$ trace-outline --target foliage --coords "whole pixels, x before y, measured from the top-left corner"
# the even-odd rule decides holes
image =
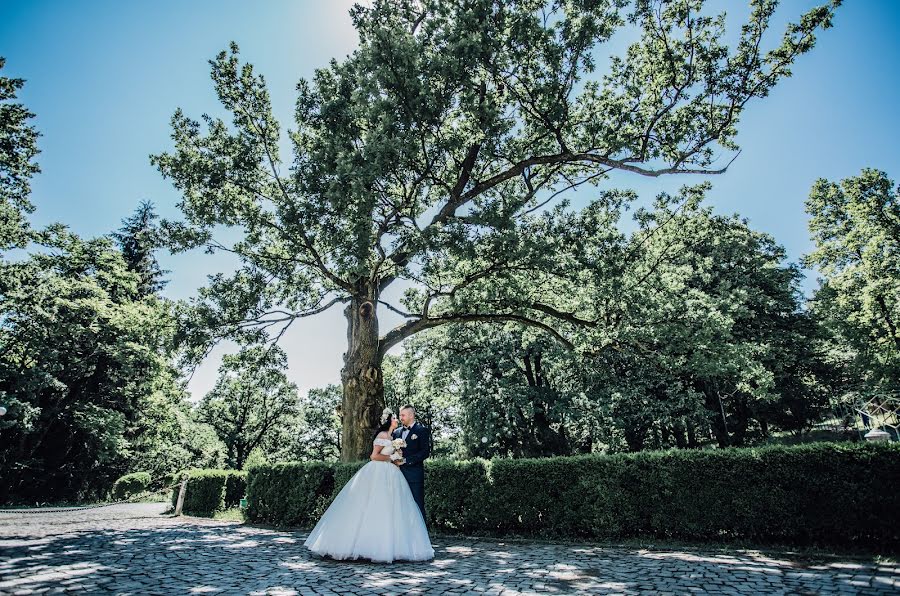
[[[40,134],[31,122],[35,116],[22,104],[15,101],[18,93],[24,85],[25,80],[0,76],[0,253],[12,248],[24,248],[28,243],[31,231],[25,215],[34,211],[34,207],[30,201],[30,178],[41,170],[35,159],[38,153],[37,140]],[[6,60],[0,56],[0,71],[4,68]],[[4,289],[0,285],[0,294]]]
[[[142,295],[156,294],[164,288],[168,282],[161,277],[168,272],[161,269],[154,253],[161,245],[158,228],[155,223],[157,217],[152,203],[144,201],[139,206],[133,215],[125,220],[120,230],[112,234],[119,246],[130,271],[136,273],[139,277],[138,292]]]
[[[151,483],[151,475],[147,472],[134,472],[123,476],[119,478],[114,482],[111,493],[113,498],[117,500],[125,499],[148,490]]]
[[[237,506],[246,493],[247,479],[247,473],[242,471],[213,469],[191,469],[183,472],[183,476],[187,476],[188,481],[182,511],[186,514],[205,516],[212,516],[215,512]],[[177,506],[177,501],[180,490],[180,483],[174,485],[171,499],[173,507]]]
[[[724,43],[724,17],[705,14],[702,0],[565,2],[476,0],[468,2],[381,0],[351,12],[360,48],[299,83],[291,142],[294,155],[287,173],[278,150],[281,136],[264,78],[240,60],[236,43],[209,63],[216,92],[232,123],[207,115],[202,123],[177,110],[172,119],[174,151],[153,156],[153,162],[181,193],[184,221],[164,223],[171,246],[178,251],[202,246],[235,254],[242,264],[232,276],[213,275],[185,318],[185,343],[199,359],[222,336],[242,341],[277,340],[293,321],[345,303],[349,344],[344,366],[343,458],[360,457],[368,446],[365,430],[374,425],[384,402],[381,361],[391,347],[419,332],[450,323],[514,322],[552,332],[564,344],[571,343],[554,327],[573,320],[566,296],[582,279],[568,267],[573,249],[596,250],[589,240],[565,235],[565,208],[534,215],[558,196],[583,184],[600,184],[612,170],[647,176],[722,173],[712,167],[717,149],[736,151],[737,121],[749,102],[766,96],[799,57],[813,48],[818,30],[830,27],[837,0],[807,12],[772,45],[767,32],[777,1],[756,0],[733,48]],[[606,76],[593,76],[597,53],[627,21],[640,35],[622,57],[612,56]],[[405,323],[379,336],[376,310],[382,306],[403,314]],[[395,282],[409,287],[398,305],[385,302],[382,293]],[[238,240],[225,245],[213,235],[222,225],[239,229]],[[588,215],[602,218],[603,201],[587,208]]]
[[[822,276],[812,304],[813,310],[821,320],[831,339],[831,362],[845,374],[845,388],[858,389],[863,386],[867,391],[895,391],[900,389],[900,304],[900,217],[899,190],[883,171],[864,169],[859,176],[847,178],[837,183],[822,179],[816,181],[806,202],[810,230],[816,248],[804,259],[806,265],[816,267]]]
[[[265,442],[262,448],[268,461],[336,461],[340,457],[341,437],[340,409],[342,398],[341,386],[331,384],[321,388],[313,388],[300,398],[298,412],[288,423],[281,425]]]
[[[213,389],[205,396],[197,407],[196,416],[198,420],[212,427],[227,448],[227,464],[233,469],[241,469],[253,449],[261,445],[273,435],[289,433],[298,413],[299,408],[296,385],[288,382],[283,370],[286,365],[286,356],[278,346],[265,347],[252,346],[242,348],[237,354],[225,356],[219,370],[219,377]]]
[[[45,234],[44,252],[33,252],[27,259],[2,263],[6,291],[0,297],[0,392],[9,411],[1,423],[5,439],[0,447],[1,501],[14,498],[77,499],[104,495],[115,478],[128,471],[131,445],[142,433],[145,413],[157,403],[179,399],[168,359],[173,329],[169,305],[154,296],[139,297],[136,279],[108,239],[82,240],[60,229]]]
[[[885,544],[898,544],[898,513],[892,493],[884,488],[900,479],[900,447],[896,444],[818,444],[791,447],[735,448],[528,459],[502,459],[465,461],[427,460],[426,510],[430,527],[441,532],[499,536],[518,535],[543,538],[614,539],[645,537],[710,540],[735,539],[800,543],[846,544],[865,540]],[[256,467],[248,477],[248,520],[282,525],[312,526],[349,477],[348,464],[297,463]]]

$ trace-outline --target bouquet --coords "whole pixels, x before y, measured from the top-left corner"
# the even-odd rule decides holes
[[[390,455],[390,459],[393,461],[399,460],[401,464],[406,462],[404,458],[403,458],[401,450],[407,446],[406,442],[401,437],[396,439],[392,440],[392,445],[396,451]]]

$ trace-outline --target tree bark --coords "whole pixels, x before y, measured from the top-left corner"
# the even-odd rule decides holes
[[[884,296],[878,295],[876,299],[883,316],[896,350],[900,351],[900,337],[897,332],[897,328],[891,316]]]
[[[342,429],[341,461],[353,461],[365,459],[371,452],[371,439],[384,405],[384,390],[382,370],[382,355],[379,349],[379,330],[374,298],[362,297],[353,297],[344,312],[348,325],[348,349],[344,356],[344,366],[341,372],[343,395],[341,407]]]
[[[687,421],[686,425],[687,443],[689,448],[699,448],[699,442],[696,435],[696,431],[694,423],[691,421]]]

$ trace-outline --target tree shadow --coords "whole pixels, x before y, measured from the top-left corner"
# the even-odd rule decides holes
[[[833,561],[811,566],[779,556],[757,552],[706,553],[687,549],[659,550],[539,542],[508,542],[460,537],[434,537],[435,558],[427,562],[372,563],[364,560],[340,561],[319,557],[302,546],[307,532],[275,529],[211,520],[163,518],[153,528],[91,529],[66,530],[52,526],[53,534],[41,537],[27,530],[6,529],[0,541],[0,593],[60,588],[132,594],[300,592],[328,588],[336,592],[395,594],[442,593],[452,590],[505,590],[558,594],[625,592],[630,593],[722,589],[729,587],[750,593],[780,592],[817,593],[822,587],[853,592],[872,589],[894,594],[900,586],[900,573],[896,564],[886,565]]]

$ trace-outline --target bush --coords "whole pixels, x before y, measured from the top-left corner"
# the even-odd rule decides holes
[[[224,508],[238,507],[241,499],[245,497],[247,486],[247,471],[242,471],[230,470],[226,479],[226,483],[224,501]]]
[[[176,490],[180,486],[181,472],[174,472],[165,474],[151,484],[151,488],[155,488],[159,490],[166,488],[172,489],[174,486]]]
[[[208,470],[192,469],[182,473],[180,477],[187,475],[188,479],[183,506],[183,513],[195,515],[210,516],[218,511],[237,506],[246,493],[246,472],[234,470],[226,470],[212,469]],[[180,489],[180,480],[173,486],[172,495],[172,502],[174,508],[177,504],[177,500]]]
[[[151,483],[151,477],[149,472],[134,472],[123,476],[117,479],[114,483],[111,491],[113,499],[117,500],[126,499],[132,496],[147,491]]]
[[[279,525],[290,525],[305,526],[311,525],[324,510],[325,502],[330,502],[334,485],[334,470],[331,465],[319,462],[304,463],[298,462],[288,462],[256,466],[248,470],[248,504],[247,515],[248,519]]]
[[[900,479],[900,445],[842,444],[823,443],[812,445],[705,451],[648,452],[604,457],[592,456],[535,460],[494,460],[490,470],[494,517],[485,526],[499,533],[551,537],[577,537],[607,539],[644,536],[685,539],[713,540],[725,537],[767,541],[846,543],[866,539],[897,543],[900,510],[890,488]]]
[[[883,543],[900,543],[900,508],[893,489],[900,480],[900,444],[820,443],[788,447],[734,448],[709,451],[690,450],[532,459],[505,459],[464,461],[426,460],[426,504],[429,526],[437,531],[500,536],[512,535],[547,538],[616,539],[643,537],[708,540],[731,538],[800,543],[845,543],[867,540]],[[248,473],[248,520],[310,528],[361,464],[289,463],[257,466]]]

